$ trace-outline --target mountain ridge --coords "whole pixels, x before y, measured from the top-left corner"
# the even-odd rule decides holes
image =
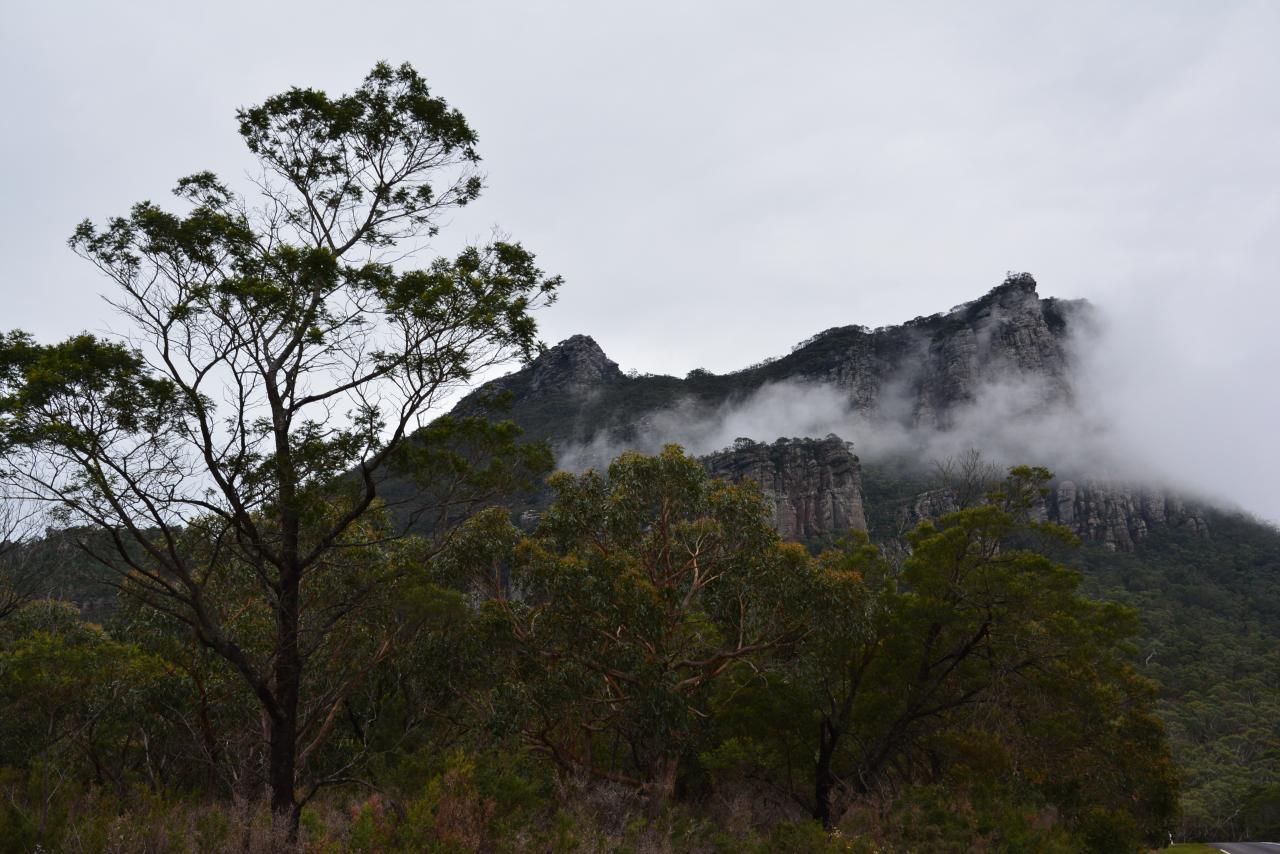
[[[735,481],[751,475],[774,501],[779,532],[815,547],[835,540],[847,529],[869,530],[867,501],[862,492],[863,466],[883,464],[885,459],[858,459],[865,431],[948,434],[967,413],[983,407],[986,390],[1016,385],[1019,394],[1010,417],[1077,405],[1076,346],[1094,329],[1094,311],[1086,301],[1039,297],[1034,276],[1016,272],[981,297],[939,313],[876,329],[855,325],[832,327],[800,342],[784,356],[721,375],[695,368],[684,377],[624,373],[591,336],[579,334],[560,342],[517,371],[486,384],[459,404],[457,414],[488,414],[487,401],[505,394],[511,407],[501,414],[520,424],[531,439],[550,441],[561,468],[602,468],[622,450],[653,452],[668,442],[681,442],[694,424],[726,421],[692,443],[711,471]],[[1156,526],[1186,526],[1199,537],[1209,533],[1197,503],[1154,486],[1102,479],[1089,471],[1065,471],[1042,508],[1042,517],[1065,524],[1086,540],[1113,551],[1130,551]],[[818,388],[831,397],[847,426],[828,436],[848,452],[820,445],[829,431],[806,431],[783,414],[769,422],[782,425],[775,434],[748,423],[750,435],[714,436],[733,425],[723,414],[769,390],[783,387],[803,389],[797,394],[760,404],[771,411],[810,405],[805,395]],[[897,529],[945,511],[949,501],[935,489],[892,494]],[[923,448],[915,453],[917,468],[929,467]],[[832,465],[852,474],[832,478]],[[896,454],[913,456],[910,444]],[[980,448],[983,436],[975,435],[971,444]],[[765,464],[769,449],[777,465]],[[1037,459],[1017,459],[1010,462],[1042,463]],[[883,524],[871,534],[884,538]]]
[[[622,442],[632,441],[648,415],[687,400],[703,408],[725,405],[767,385],[783,382],[826,384],[847,394],[853,412],[882,415],[900,424],[946,429],[953,421],[955,408],[974,401],[981,386],[1007,376],[1034,377],[1040,385],[1044,404],[1071,400],[1073,392],[1070,374],[1072,336],[1079,327],[1088,327],[1092,310],[1086,301],[1039,297],[1031,274],[1012,274],[985,295],[944,312],[874,329],[858,325],[832,327],[799,343],[788,354],[721,375],[695,368],[684,377],[623,372],[590,335],[575,335],[555,345],[521,369],[485,384],[460,402],[455,413],[474,414],[489,411],[484,401],[502,391],[512,394],[512,417],[534,437],[562,444],[590,442],[603,432]]]

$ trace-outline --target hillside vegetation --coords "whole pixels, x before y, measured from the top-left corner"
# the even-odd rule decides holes
[[[609,850],[636,845],[691,850],[1133,851],[1164,838],[1175,813],[1177,774],[1153,708],[1155,688],[1126,661],[1135,612],[1081,596],[1078,576],[1049,555],[1072,535],[1030,515],[1049,473],[1016,468],[984,503],[923,524],[909,534],[912,555],[897,565],[860,537],[818,555],[777,538],[760,491],[710,479],[700,463],[672,447],[658,457],[624,455],[604,475],[556,475],[553,501],[531,535],[516,529],[502,510],[476,514],[434,557],[414,538],[351,546],[330,587],[314,588],[320,611],[370,576],[380,583],[342,638],[324,638],[316,691],[350,659],[369,662],[365,678],[349,685],[310,769],[334,780],[304,801],[296,844],[310,850]],[[105,629],[84,622],[71,607],[37,599],[0,621],[0,694],[10,711],[0,728],[6,799],[0,835],[20,850],[214,850],[284,844],[254,799],[264,750],[254,705],[225,661],[188,643],[182,622],[125,598]],[[270,612],[246,565],[221,576],[210,600],[265,643]]]

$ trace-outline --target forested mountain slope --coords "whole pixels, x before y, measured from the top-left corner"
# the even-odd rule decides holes
[[[717,447],[694,447],[714,474],[759,480],[777,508],[776,523],[783,533],[817,548],[834,541],[849,527],[867,530],[875,542],[892,542],[914,522],[947,511],[949,499],[939,487],[929,447],[911,448],[912,439],[965,431],[967,414],[982,404],[985,388],[1017,386],[1029,431],[1046,408],[1078,406],[1074,348],[1094,323],[1094,309],[1084,302],[1039,298],[1033,277],[1018,273],[976,301],[891,328],[848,326],[829,329],[798,345],[786,356],[722,376],[695,369],[685,377],[625,374],[589,336],[573,336],[522,369],[487,385],[461,402],[455,412],[511,418],[533,439],[549,441],[563,467],[599,466],[621,450],[655,451],[664,442],[704,443],[726,435],[737,407],[795,404],[797,397],[759,398],[770,387],[813,388],[839,402],[837,414],[849,426],[837,436],[803,436],[804,419],[788,431],[785,411],[765,425],[781,424],[780,435],[747,435]],[[1133,655],[1142,672],[1161,684],[1162,712],[1186,775],[1183,821],[1189,834],[1229,836],[1278,816],[1280,789],[1280,530],[1232,510],[1204,506],[1163,486],[1108,480],[1082,460],[1055,480],[1042,517],[1074,529],[1084,545],[1067,559],[1082,571],[1089,592],[1134,606],[1141,614],[1146,633]],[[906,437],[888,450],[883,441],[865,441],[867,431]],[[973,431],[958,438],[984,452],[984,435]],[[1016,459],[1003,462],[1042,464],[1045,460]]]

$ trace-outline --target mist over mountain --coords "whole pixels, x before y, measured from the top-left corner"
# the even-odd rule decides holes
[[[864,463],[913,460],[923,468],[975,448],[1000,466],[1024,463],[1047,466],[1062,479],[1153,490],[1229,504],[1236,498],[1209,470],[1186,471],[1178,458],[1160,456],[1162,428],[1154,411],[1146,424],[1129,409],[1131,398],[1118,391],[1141,366],[1113,356],[1122,349],[1125,331],[1089,302],[1041,298],[1031,274],[1014,274],[981,297],[940,313],[888,327],[837,326],[818,333],[782,357],[719,376],[696,368],[683,378],[623,372],[590,337],[578,335],[560,343],[525,368],[491,383],[461,403],[460,411],[471,412],[496,391],[511,393],[511,415],[534,438],[550,441],[560,467],[575,471],[601,467],[625,449],[653,453],[669,442],[702,456],[727,448],[740,438],[769,443],[779,438],[837,436],[849,442]]]

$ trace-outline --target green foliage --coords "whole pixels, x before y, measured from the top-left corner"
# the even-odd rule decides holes
[[[1085,572],[1087,590],[1096,595],[1131,605],[1143,616],[1134,658],[1142,673],[1160,684],[1157,713],[1167,726],[1174,755],[1185,777],[1181,800],[1180,835],[1184,838],[1256,838],[1255,828],[1268,826],[1250,811],[1253,796],[1280,782],[1280,586],[1274,582],[1280,565],[1280,531],[1235,513],[1208,512],[1209,538],[1172,528],[1154,528],[1134,553],[1116,554],[1087,546],[1075,560]]]
[[[178,213],[145,200],[100,224],[81,222],[68,244],[114,283],[111,300],[129,327],[119,341],[84,335],[42,346],[20,331],[0,336],[0,485],[58,508],[65,524],[95,528],[101,536],[80,541],[98,563],[128,580],[123,589],[152,611],[131,616],[149,629],[200,698],[194,729],[203,733],[204,762],[213,767],[220,752],[249,759],[239,770],[270,787],[277,819],[296,831],[301,806],[321,787],[344,780],[366,748],[369,727],[354,717],[349,732],[338,733],[337,719],[365,691],[368,672],[415,630],[384,599],[424,559],[378,547],[414,525],[442,537],[468,512],[497,492],[528,487],[549,465],[546,450],[523,448],[513,425],[447,418],[410,438],[447,395],[482,370],[540,349],[532,311],[552,301],[561,279],[544,275],[522,245],[498,238],[406,271],[386,263],[398,245],[435,234],[440,216],[480,196],[475,134],[461,114],[436,96],[411,66],[379,63],[353,93],[337,97],[299,87],[238,112],[240,134],[259,166],[256,201],[242,197],[209,172],[177,181]],[[224,698],[228,671],[266,724],[257,744],[219,744],[209,690]],[[385,524],[379,490],[393,472],[428,485],[395,514],[399,531]]]
[[[551,481],[556,497],[534,536],[522,538],[503,516],[490,514],[476,519],[453,549],[452,563],[471,567],[478,583],[495,595],[489,606],[495,640],[506,656],[494,678],[500,683],[491,698],[497,725],[521,733],[527,742],[566,770],[641,784],[658,803],[671,796],[681,760],[703,732],[713,688],[734,666],[760,657],[763,652],[796,640],[802,631],[800,606],[806,594],[808,557],[800,547],[783,545],[769,525],[767,508],[757,490],[711,481],[700,464],[672,446],[655,458],[624,454],[610,466],[607,479],[593,472],[580,476],[558,475]]]
[[[1135,851],[1170,828],[1178,782],[1162,724],[1152,713],[1157,689],[1131,667],[1135,612],[1081,596],[1079,575],[1048,556],[1072,537],[1030,513],[1049,473],[1016,468],[989,499],[912,531],[910,555],[894,563],[860,534],[819,555],[779,541],[758,490],[711,480],[700,464],[673,447],[656,457],[624,454],[604,474],[556,475],[554,499],[531,535],[518,530],[501,508],[477,514],[437,551],[428,541],[395,537],[386,510],[376,508],[347,529],[308,586],[298,637],[312,657],[299,692],[305,774],[336,782],[311,792],[299,811],[297,839],[306,851],[643,850],[736,851]],[[120,840],[137,850],[249,848],[282,844],[256,780],[268,759],[259,704],[243,691],[241,672],[216,651],[190,644],[190,625],[146,603],[148,577],[127,580],[143,587],[104,629],[85,624],[72,609],[38,602],[0,622],[0,690],[17,715],[0,725],[1,830],[25,847],[104,849]],[[226,554],[198,523],[176,533],[176,547],[201,571],[208,614],[255,666],[274,654],[274,610],[251,562]],[[1252,828],[1274,821],[1276,793],[1258,786],[1242,814]],[[338,492],[301,529],[303,545],[348,511]],[[334,633],[326,622],[354,598],[361,603]],[[20,737],[34,726],[52,735],[48,744]],[[458,462],[441,454],[438,472]]]
[[[1280,782],[1256,787],[1249,792],[1245,805],[1242,824],[1248,829],[1247,834],[1250,838],[1280,838]]]
[[[362,203],[372,193],[380,193],[386,209],[359,238],[370,245],[385,245],[431,222],[439,210],[468,203],[478,197],[483,182],[467,169],[441,190],[419,175],[448,166],[468,167],[480,161],[475,149],[476,135],[460,112],[431,94],[425,81],[407,63],[396,68],[379,62],[355,93],[335,99],[317,90],[296,88],[238,113],[241,134],[250,150],[278,173],[289,177],[320,210],[333,217],[350,205]],[[377,172],[391,164],[399,165],[412,179],[385,186]],[[203,175],[187,180],[182,189],[194,193],[219,192]]]
[[[38,345],[22,332],[0,336],[0,452],[31,445],[53,444],[74,453],[90,454],[110,432],[156,431],[175,414],[180,402],[173,384],[151,374],[138,350],[83,334],[51,346]]]
[[[1030,511],[1049,474],[1042,470],[1017,467],[990,501],[924,524],[908,536],[913,551],[898,572],[862,539],[817,559],[824,572],[808,635],[775,675],[760,680],[749,674],[725,696],[718,717],[726,741],[705,756],[710,768],[762,776],[803,802],[827,825],[835,824],[850,804],[875,793],[919,783],[957,785],[970,781],[1000,780],[1034,787],[1034,797],[1061,808],[1068,822],[1082,821],[1095,805],[1122,811],[1146,838],[1159,838],[1173,813],[1176,781],[1161,728],[1150,713],[1154,691],[1126,668],[1122,641],[1138,627],[1133,612],[1079,596],[1079,576],[1040,552],[1020,545],[1041,538],[1071,540],[1069,532],[1032,521]]]
[[[1132,815],[1119,809],[1109,809],[1102,807],[1094,807],[1080,820],[1079,837],[1088,850],[1097,854],[1140,854],[1142,848],[1140,831]]]
[[[866,834],[880,841],[886,851],[938,852],[967,852],[976,850],[1032,854],[1074,854],[1089,850],[1083,840],[1069,832],[1056,817],[1054,807],[1044,805],[1035,792],[1016,783],[979,780],[962,783],[906,786],[889,801],[864,803],[851,810],[843,825],[845,834],[856,837]]]
[[[91,764],[98,782],[127,786],[132,763],[138,759],[130,744],[136,737],[135,719],[163,691],[168,675],[161,661],[131,645],[117,643],[98,627],[80,622],[75,609],[61,602],[37,601],[25,606],[0,625],[0,699],[7,712],[0,730],[0,763],[19,767],[55,757],[62,763],[83,759]]]
[[[840,854],[872,850],[868,844],[860,844],[856,841],[829,834],[816,822],[782,822],[773,827],[766,838],[747,849],[766,854],[766,852],[778,852],[784,854]]]
[[[64,603],[37,600],[26,605],[0,623],[0,706],[6,711],[0,719],[0,769],[7,769],[0,785],[9,790],[8,806],[0,821],[0,839],[10,835],[28,845],[48,845],[60,839],[67,816],[66,794],[88,781],[122,799],[138,785],[154,779],[163,757],[150,754],[148,738],[164,707],[175,696],[175,681],[162,661],[134,646],[115,641],[99,627],[83,623],[74,608]]]

